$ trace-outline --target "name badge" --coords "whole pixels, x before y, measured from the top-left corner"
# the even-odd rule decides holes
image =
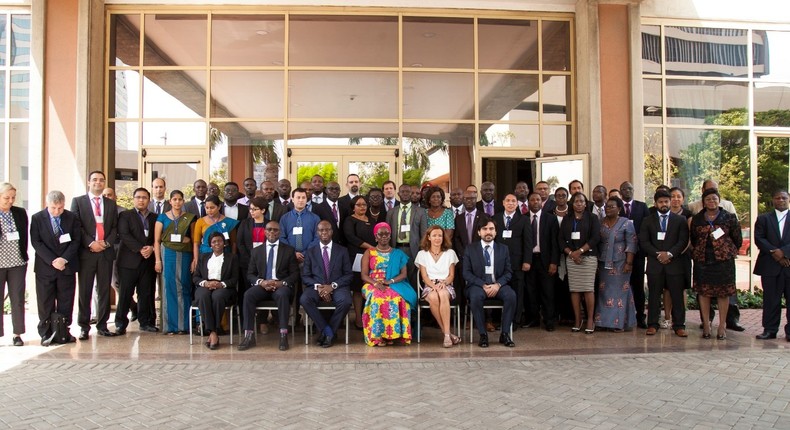
[[[581,238],[580,232],[572,232],[571,237],[572,240],[580,240]]]
[[[494,273],[494,271],[493,266],[485,266],[485,274],[489,275],[493,275]]]
[[[262,242],[253,242],[253,248],[257,248],[257,247],[262,245],[264,243]]]
[[[303,233],[303,227],[294,227],[292,230],[292,234],[295,235],[302,235]]]
[[[182,239],[180,234],[171,234],[170,237],[170,241],[173,242],[181,242]]]
[[[721,237],[725,234],[721,228],[720,227],[711,233],[714,239],[718,239]]]
[[[660,241],[664,241],[666,233],[664,232],[657,232],[657,240]]]
[[[103,224],[103,216],[101,215],[96,215],[95,218],[95,222],[98,224]]]
[[[228,232],[224,232],[222,233],[225,240],[229,240],[230,239],[229,234]]]
[[[400,231],[403,232],[407,233],[410,232],[410,225],[401,225],[400,227]]]
[[[62,234],[59,238],[59,243],[67,243],[71,241],[71,238],[69,233],[64,233],[66,234]]]
[[[11,241],[18,241],[20,238],[19,232],[17,231],[13,231],[15,232],[9,232],[5,234],[6,240]]]
[[[503,238],[504,238],[508,239],[512,237],[512,231],[510,230],[504,230],[503,233]]]

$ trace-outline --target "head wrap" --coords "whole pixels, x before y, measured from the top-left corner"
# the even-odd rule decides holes
[[[385,228],[389,231],[391,231],[391,229],[388,223],[384,222],[380,222],[376,224],[373,229],[374,236],[377,235],[379,230],[383,228]]]

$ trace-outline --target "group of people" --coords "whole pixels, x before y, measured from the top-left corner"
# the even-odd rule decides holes
[[[317,328],[316,345],[331,348],[345,316],[354,308],[354,324],[370,347],[411,343],[413,314],[421,303],[427,305],[448,349],[462,341],[451,325],[451,310],[472,315],[480,347],[488,347],[488,333],[500,329],[499,343],[513,348],[512,330],[537,326],[553,332],[562,320],[571,323],[571,331],[592,334],[597,328],[620,332],[639,326],[652,336],[661,328],[671,328],[677,336],[685,337],[685,291],[693,287],[700,301],[702,338],[712,338],[712,301],[720,309],[716,338],[726,339],[726,328],[741,330],[730,299],[735,295],[735,260],[743,238],[732,203],[722,199],[713,180],[704,182],[701,201],[685,205],[684,190],[662,186],[655,191],[653,207],[633,199],[633,186],[627,181],[609,192],[599,184],[588,199],[580,180],[556,189],[552,197],[548,182],[537,182],[532,192],[524,181],[498,201],[494,183],[451,189],[447,208],[442,187],[398,185],[390,181],[361,195],[358,175],[346,177],[347,194],[340,196],[340,184],[317,175],[292,190],[289,180],[257,182],[247,177],[242,192],[235,182],[226,183],[222,199],[217,186],[198,179],[190,201],[177,189],[165,197],[166,183],[159,177],[152,184],[152,193],[142,187],[133,191],[133,209],[117,207],[102,171],[89,174],[87,194],[74,198],[68,211],[63,193],[54,190],[46,195],[46,208],[32,216],[29,227],[26,211],[13,205],[16,191],[11,184],[0,184],[0,276],[9,285],[15,345],[22,345],[25,279],[28,237],[35,251],[36,288],[42,345],[52,341],[54,314],[62,315],[69,327],[77,289],[79,340],[88,339],[92,323],[101,337],[124,335],[131,320],[137,320],[141,331],[158,332],[154,299],[160,283],[162,330],[175,335],[188,332],[191,305],[198,306],[209,349],[219,348],[223,314],[230,305],[239,305],[244,333],[238,350],[256,346],[257,334],[269,331],[260,306],[272,301],[279,333],[279,350],[288,350],[289,325],[298,318],[298,303]],[[760,252],[755,268],[765,287],[764,340],[777,337],[782,295],[790,296],[790,235],[784,234],[789,194],[779,190],[773,196],[774,212],[759,216],[753,235]],[[114,331],[108,330],[110,285],[118,287]],[[91,298],[96,290],[95,322],[91,321]]]

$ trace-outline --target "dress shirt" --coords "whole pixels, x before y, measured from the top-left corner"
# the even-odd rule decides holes
[[[388,211],[396,207],[397,200],[395,198],[389,199],[385,198],[384,201],[384,207],[387,208]]]
[[[312,202],[318,204],[322,203],[324,200],[324,193],[321,193],[317,194],[313,194],[312,198]]]
[[[451,207],[453,211],[454,216],[464,213],[464,206],[462,205],[456,207],[454,206]]]
[[[158,201],[154,199],[153,201],[152,199],[153,205],[154,213],[159,214],[164,213],[164,208],[165,200]],[[157,205],[159,210],[157,213]]]
[[[279,241],[274,242],[270,242],[267,240],[264,244],[265,248],[265,252],[264,261],[268,261],[270,251],[274,253],[272,260],[274,263],[272,269],[271,267],[272,273],[272,280],[279,280],[276,271],[276,265],[279,245]],[[265,272],[262,277],[259,276],[258,280],[265,280]],[[272,244],[275,244],[274,248],[270,248]]]
[[[782,237],[786,219],[788,212],[788,210],[780,211],[775,209],[775,211],[778,223],[779,228],[780,238]]]
[[[397,231],[391,233],[395,235],[397,244],[402,244],[408,245],[410,242],[410,232],[405,232],[405,235],[402,239],[400,235],[401,229],[401,220],[403,211],[406,211],[406,221],[410,226],[411,219],[411,215],[409,212],[413,206],[412,203],[403,204],[403,203],[398,206],[398,210],[396,218],[397,226]]]
[[[538,223],[535,236],[533,239],[535,245],[533,248],[533,253],[540,253],[540,240],[539,242],[540,234],[540,225],[539,225],[541,217],[542,209],[535,213],[528,212],[529,218],[528,222],[530,226],[531,231],[531,224],[534,217],[537,216],[537,223]]]
[[[605,216],[605,206],[600,206],[600,207],[594,204],[591,210],[597,217],[598,215],[599,220],[602,220]]]
[[[484,257],[485,262],[485,250],[486,246],[489,246],[490,260],[491,266],[492,268],[496,267],[495,264],[495,254],[494,247],[495,241],[490,242],[488,243],[482,240],[480,242]],[[491,276],[496,283],[496,273],[492,273]]]
[[[237,202],[237,204],[242,204],[246,206],[249,206],[249,201],[250,201],[249,197],[245,195],[244,197],[240,198]]]
[[[509,217],[510,218],[510,222],[511,226],[514,221],[515,215],[515,211],[511,213],[504,212],[502,220],[503,219],[505,227],[506,230],[510,230],[510,228],[508,228],[508,222],[507,218]]]
[[[239,214],[239,210],[237,204],[232,205],[225,204],[223,210],[223,214],[227,217],[237,220],[238,220]]]
[[[327,247],[327,252],[329,256],[329,264],[331,264],[333,241],[330,241],[327,245],[320,242],[318,244],[319,254],[322,255],[321,266],[323,269],[323,255],[324,247]],[[330,285],[334,288],[332,289],[337,289],[338,285],[336,282],[331,282]],[[314,289],[317,290],[322,284],[314,284]]]
[[[280,220],[280,241],[294,247],[296,252],[302,253],[311,246],[319,242],[316,232],[317,226],[320,221],[319,217],[305,208],[301,213],[302,229],[302,249],[297,248],[293,233],[293,228],[297,226],[297,211],[294,209],[284,214]]]
[[[212,255],[207,262],[208,276],[208,280],[221,280],[222,266],[224,262],[224,254],[216,255],[212,254]],[[223,288],[227,287],[226,283],[221,281]],[[206,281],[201,281],[200,286],[203,287]]]

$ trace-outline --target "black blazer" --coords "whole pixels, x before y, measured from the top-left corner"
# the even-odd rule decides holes
[[[463,258],[466,249],[469,245],[468,232],[466,225],[466,211],[455,217],[455,227],[452,242],[453,240],[453,248],[457,255]],[[473,222],[472,243],[479,241],[480,237],[476,227],[480,217],[481,217],[482,211],[476,210]]]
[[[30,230],[31,243],[35,251],[34,272],[42,276],[53,276],[59,274],[72,275],[79,271],[80,231],[79,219],[68,210],[64,210],[60,217],[61,232],[70,234],[71,241],[61,244],[53,231],[48,211],[46,208],[32,216]],[[60,256],[69,262],[63,272],[52,267],[52,262]]]
[[[754,270],[754,274],[762,276],[777,276],[783,272],[786,276],[790,276],[790,268],[785,268],[775,261],[769,251],[776,249],[781,249],[786,257],[790,258],[790,216],[786,217],[784,221],[783,233],[780,237],[778,222],[775,211],[771,210],[770,212],[759,215],[755,223],[754,234],[754,239],[759,251]]]
[[[28,222],[27,212],[22,208],[14,206],[11,206],[10,211],[15,224],[16,228],[19,233],[19,239],[18,243],[22,260],[28,262],[28,244],[29,240],[28,231],[29,227]],[[0,222],[0,234],[6,234],[2,230],[2,225]]]
[[[649,209],[645,202],[634,200],[631,203],[631,216],[627,217],[625,213],[625,209],[620,210],[619,216],[628,218],[632,220],[634,224],[635,231],[638,235],[641,231],[641,226],[644,219],[646,217],[649,215]],[[640,248],[639,253],[642,257],[644,255]]]
[[[199,204],[194,196],[189,200],[189,201],[185,203],[184,208],[185,211],[191,213],[195,215],[199,218],[201,216],[200,211]]]
[[[500,212],[504,212],[504,208],[503,204],[499,201],[496,201],[496,199],[494,199],[493,204],[494,215]],[[481,214],[485,214],[484,205],[484,204],[481,198],[476,204],[477,209]]]
[[[238,209],[238,221],[242,221],[248,218],[249,218],[249,207],[246,205],[237,203],[236,206]],[[225,210],[226,206],[223,202],[221,209],[221,213],[225,216]]]
[[[73,198],[70,210],[79,219],[81,228],[81,258],[92,256],[89,248],[90,244],[95,241],[96,233],[95,211],[93,203],[87,194]],[[118,223],[120,218],[115,201],[102,196],[104,208],[103,221],[105,241],[110,244],[114,244],[118,243]],[[101,257],[108,261],[114,260],[116,256],[115,248],[109,247],[101,252]]]
[[[564,249],[567,247],[574,251],[587,244],[589,251],[583,255],[590,255],[597,256],[598,252],[598,243],[600,240],[600,222],[598,218],[588,210],[582,211],[582,219],[578,221],[576,231],[580,232],[580,239],[576,240],[571,239],[572,235],[575,216],[574,212],[570,212],[564,217],[560,227],[560,233],[558,236],[558,243],[560,252],[564,252]]]
[[[149,265],[153,267],[155,263],[155,258],[153,254],[146,260],[140,253],[141,247],[154,245],[154,232],[157,216],[155,213],[148,212],[145,220],[149,230],[148,236],[145,235],[143,225],[136,209],[131,209],[123,212],[119,215],[118,228],[121,243],[118,253],[118,267],[133,269],[139,268],[143,265]]]
[[[559,264],[559,257],[562,252],[558,246],[557,239],[559,232],[559,224],[556,216],[551,212],[543,209],[538,218],[538,227],[539,233],[538,237],[540,248],[540,258],[546,268],[550,264]],[[524,217],[527,218],[528,227],[532,232],[531,227],[532,213],[528,212]],[[533,248],[535,239],[533,238]]]
[[[227,289],[236,291],[238,287],[239,267],[237,256],[229,252],[225,251],[223,255],[223,262],[221,270],[221,279],[209,279],[207,263],[213,254],[212,252],[204,253],[199,256],[198,263],[192,279],[194,286],[198,287],[200,282],[208,280],[217,280],[225,283]]]
[[[275,271],[278,279],[287,282],[289,286],[294,286],[299,279],[300,275],[299,267],[296,257],[294,248],[280,241],[277,250],[277,259],[275,262]],[[249,284],[256,285],[258,279],[265,279],[266,269],[266,248],[269,246],[268,242],[252,250],[250,264],[248,265],[247,278]]]
[[[463,276],[466,283],[466,288],[475,287],[481,287],[489,282],[486,281],[485,268],[485,258],[483,254],[483,248],[480,241],[476,241],[467,248],[463,260]],[[494,258],[494,278],[496,282],[503,286],[508,284],[512,276],[512,268],[508,250],[506,246],[497,242],[493,242]]]
[[[162,210],[161,214],[162,213],[168,212],[172,209],[171,205],[168,200],[163,201]],[[155,203],[153,199],[151,199],[148,206],[148,210],[153,213],[156,214],[156,212]]]
[[[352,269],[349,254],[347,249],[335,242],[332,245],[329,262],[329,283],[335,282],[339,288],[349,288],[353,277]],[[319,242],[318,244],[311,247],[306,250],[302,274],[303,285],[307,288],[311,288],[316,284],[326,284],[325,279],[322,250],[323,245]]]
[[[689,229],[685,217],[670,212],[667,221],[666,235],[663,241],[657,239],[660,228],[660,219],[658,213],[644,219],[639,234],[639,245],[646,255],[647,261],[646,274],[655,274],[663,272],[668,274],[679,275],[684,273],[684,261],[680,258],[689,241]],[[673,256],[672,260],[666,265],[659,262],[657,258],[657,253],[662,251],[670,252]]]
[[[551,198],[550,198],[543,204],[542,211],[548,213],[549,213],[553,212],[556,207],[556,201]]]
[[[253,247],[252,235],[255,222],[254,218],[248,218],[242,221],[241,221],[237,228],[236,241],[239,260],[238,263],[242,270],[246,273],[251,258],[251,254]],[[264,227],[266,222],[264,218]],[[266,241],[264,235],[264,242]]]
[[[335,202],[337,204],[336,208],[338,213],[339,223],[335,223],[334,216],[332,213],[332,208],[326,197],[322,203],[313,205],[313,213],[317,215],[323,221],[327,221],[332,225],[333,233],[333,241],[342,245],[346,245],[346,242],[342,227],[345,220],[350,215],[350,211],[347,205],[342,205],[339,201]]]
[[[517,208],[513,216],[510,227],[511,235],[511,239],[504,238],[504,232],[506,228],[505,217],[504,212],[497,213],[493,216],[496,229],[496,241],[507,246],[510,254],[510,258],[513,270],[521,270],[522,264],[525,263],[532,264],[532,251],[534,244],[531,232],[531,226],[526,222],[527,218],[521,215]]]

